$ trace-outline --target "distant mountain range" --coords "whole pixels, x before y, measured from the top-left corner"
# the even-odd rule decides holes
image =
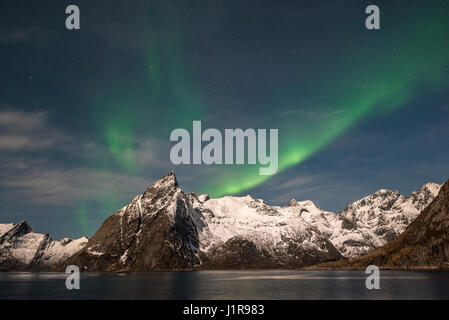
[[[381,190],[349,205],[340,214],[319,209],[312,201],[298,202],[294,199],[285,207],[267,205],[265,201],[248,196],[211,199],[206,194],[198,195],[185,193],[179,186],[174,173],[170,172],[150,186],[143,194],[137,196],[126,206],[108,218],[91,239],[83,238],[77,240],[65,239],[54,242],[48,235],[34,234],[26,221],[16,224],[0,225],[0,270],[58,270],[69,264],[78,265],[83,271],[127,271],[262,268],[300,268],[331,261],[353,259],[370,253],[396,239],[410,225],[416,225],[421,211],[432,203],[440,190],[441,184],[427,183],[407,197],[395,191]],[[444,243],[440,249],[447,253],[448,247]],[[446,204],[446,215],[448,198],[439,201]]]

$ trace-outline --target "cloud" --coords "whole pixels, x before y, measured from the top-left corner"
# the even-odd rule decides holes
[[[66,135],[52,127],[48,123],[48,115],[44,112],[32,112],[10,111],[0,111],[0,151],[32,151],[48,149],[61,143],[67,139]]]
[[[54,127],[49,121],[47,113],[43,112],[0,111],[0,151],[2,155],[0,159],[0,195],[4,202],[20,201],[30,203],[49,205],[69,205],[81,200],[94,200],[105,195],[113,195],[126,196],[143,192],[147,186],[163,174],[168,162],[161,156],[169,153],[163,153],[163,144],[159,141],[151,139],[141,139],[135,142],[135,148],[126,152],[132,152],[136,163],[142,168],[148,167],[144,174],[139,176],[126,173],[118,166],[114,168],[114,160],[105,144],[82,140],[78,137],[70,136],[60,129]]]
[[[303,107],[299,108],[289,108],[281,111],[277,113],[277,116],[282,118],[287,117],[298,116],[310,119],[315,121],[335,117],[346,112],[348,110],[343,109],[327,111],[325,109],[327,109],[322,106],[314,106],[312,107],[310,106],[306,108]],[[310,111],[311,108],[314,111]],[[320,112],[320,109],[324,109],[322,110]]]
[[[70,206],[80,201],[102,201],[106,195],[117,198],[116,200],[131,200],[127,198],[143,192],[147,187],[159,177],[155,171],[138,176],[125,173],[109,168],[101,168],[80,166],[78,161],[74,161],[77,165],[69,166],[65,162],[50,158],[45,153],[39,156],[9,155],[5,155],[0,158],[0,196],[4,202],[11,202],[20,201],[25,203],[52,206],[59,205]],[[89,144],[89,148],[95,150],[96,154],[91,154],[92,159],[98,159],[105,149],[100,145],[96,148]],[[69,163],[74,160],[69,155],[75,153],[76,145],[72,145],[71,151],[68,155]],[[84,152],[85,145],[78,145],[78,152]],[[151,169],[158,168],[153,160]]]
[[[19,194],[22,201],[39,204],[52,205],[71,205],[81,200],[97,200],[105,195],[115,195],[117,194],[125,196],[131,193],[137,194],[143,192],[148,185],[148,181],[144,178],[114,173],[103,170],[83,168],[72,168],[68,169],[60,168],[54,168],[43,165],[39,165],[33,166],[29,164],[22,165],[20,170],[10,174],[2,175],[1,185],[7,188],[6,194],[14,198]]]
[[[284,181],[279,182],[280,178],[275,185],[274,182],[271,186],[267,186],[267,188],[270,192],[275,191],[281,191],[287,189],[297,189],[303,187],[311,182],[315,179],[311,177],[299,176],[301,177],[296,177],[292,179],[284,179]]]
[[[31,112],[9,111],[0,111],[0,128],[7,129],[7,130],[23,132],[24,131],[32,131],[36,130],[41,129],[46,126],[47,118],[47,114],[44,112]]]
[[[323,112],[320,117],[322,119],[333,117],[341,114],[346,112],[348,110],[340,109],[342,110],[338,110],[327,112]]]
[[[169,153],[168,154],[167,144],[163,144],[162,142],[155,139],[147,138],[142,138],[140,139],[136,139],[132,147],[122,150],[121,156],[130,159],[140,166],[146,166],[150,165],[153,167],[157,167],[166,166]],[[74,157],[82,153],[90,162],[105,162],[111,155],[108,146],[91,141],[77,142],[64,146],[67,153]]]
[[[55,145],[59,139],[56,137],[50,137],[40,138],[31,136],[17,135],[6,135],[2,134],[0,137],[0,151],[7,150],[29,150],[46,149],[50,147]]]

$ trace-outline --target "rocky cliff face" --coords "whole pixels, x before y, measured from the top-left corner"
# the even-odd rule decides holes
[[[0,225],[0,271],[12,271],[48,269],[57,264],[61,263],[81,249],[87,242],[88,238],[81,238],[76,240],[66,239],[59,241],[55,241],[47,234],[34,233],[31,227],[25,220],[15,225],[11,224],[6,224]]]
[[[142,271],[148,270],[191,269],[200,263],[198,256],[199,245],[198,230],[196,223],[197,212],[193,210],[187,195],[179,188],[175,175],[171,172],[148,188],[143,194],[136,197],[126,206],[108,218],[84,248],[67,262],[71,264],[75,264],[85,271],[101,270],[106,271],[119,270]]]

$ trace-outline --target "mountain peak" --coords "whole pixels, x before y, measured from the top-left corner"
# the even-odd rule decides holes
[[[210,198],[209,194],[205,193],[206,194],[200,194],[198,197],[199,201],[202,203],[209,200]]]
[[[316,207],[316,205],[310,200],[298,201],[294,199],[292,199],[286,207],[298,207],[296,206],[303,207]]]
[[[157,181],[154,183],[156,183],[163,181],[164,183],[168,183],[166,182],[173,184],[174,186],[178,186],[178,184],[176,176],[174,171],[172,170],[170,170],[166,175],[162,177]]]
[[[84,270],[132,270],[136,271],[149,270],[188,269],[199,264],[198,252],[199,240],[196,218],[192,203],[197,197],[193,194],[187,194],[178,187],[178,183],[174,172],[170,171],[154,183],[141,195],[136,196],[128,205],[109,217],[81,251],[71,258],[70,264],[80,265],[84,266]]]
[[[420,187],[417,191],[418,192],[423,192],[428,191],[432,193],[436,196],[440,190],[442,186],[442,184],[440,184],[432,182],[428,182]]]
[[[427,204],[437,196],[442,186],[442,185],[434,183],[427,183],[422,186],[416,191],[415,191],[410,194],[411,201],[412,199],[413,204],[417,209],[422,210],[427,206]]]
[[[144,195],[150,191],[151,190],[161,190],[168,191],[171,189],[177,189],[179,185],[176,177],[174,171],[169,171],[166,175],[162,177],[152,184],[147,190]]]
[[[0,238],[0,243],[7,239],[10,239],[19,237],[32,232],[32,228],[31,227],[27,222],[28,221],[24,220],[15,225],[7,232],[3,234]]]
[[[379,189],[379,190],[372,194],[366,197],[366,198],[370,197],[383,196],[388,196],[394,194],[399,194],[399,192],[395,190],[385,189]]]

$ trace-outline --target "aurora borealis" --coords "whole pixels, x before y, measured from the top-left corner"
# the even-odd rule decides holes
[[[418,92],[447,86],[449,82],[448,68],[449,64],[449,23],[446,15],[443,11],[439,13],[418,12],[416,16],[410,16],[408,21],[402,21],[405,28],[397,30],[387,37],[366,37],[367,48],[349,48],[350,55],[335,63],[340,69],[343,64],[343,71],[351,76],[352,80],[340,83],[341,74],[334,75],[334,70],[330,70],[330,76],[335,79],[336,88],[330,88],[325,101],[320,103],[325,107],[320,111],[334,115],[307,123],[301,121],[299,127],[296,118],[292,124],[287,121],[279,125],[283,132],[280,150],[280,170],[299,164],[329,143],[361,118],[368,116],[374,108],[385,108],[388,112],[405,105]],[[251,188],[271,178],[257,175],[256,170],[245,169],[237,173],[230,181],[221,183],[214,190],[216,195],[234,194]],[[380,52],[368,48],[381,48]],[[359,86],[362,82],[366,87]]]
[[[132,197],[169,170],[174,169],[185,191],[206,192],[213,196],[251,194],[277,204],[285,204],[288,198],[310,199],[330,210],[339,210],[346,204],[381,187],[396,188],[405,193],[430,180],[441,182],[448,178],[449,64],[449,4],[445,1],[391,1],[284,1],[263,3],[218,1],[75,1],[81,10],[81,30],[71,31],[64,30],[65,1],[45,1],[39,4],[6,0],[0,4],[1,52],[0,138],[2,177],[0,223],[25,218],[44,231],[56,234],[91,234],[103,219],[128,202]],[[201,120],[206,128],[279,129],[279,170],[275,176],[259,176],[259,165],[205,166],[174,166],[169,162],[170,132],[178,127],[191,130],[193,120]],[[364,9],[369,4],[377,4],[381,10],[381,30],[366,30]],[[24,128],[11,126],[13,120]]]

